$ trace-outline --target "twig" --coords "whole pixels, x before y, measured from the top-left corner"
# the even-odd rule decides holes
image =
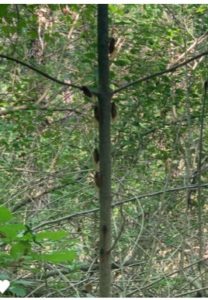
[[[177,65],[171,67],[167,69],[153,74],[148,76],[146,76],[142,78],[124,85],[117,89],[112,92],[112,96],[113,95],[131,86],[135,85],[139,83],[144,82],[146,81],[171,72],[174,72],[179,68],[186,65],[192,61],[193,61],[203,56],[208,55],[208,51],[203,52],[185,61],[184,62]]]
[[[189,186],[185,186],[173,188],[156,192],[151,193],[147,194],[144,194],[137,197],[134,197],[130,199],[117,202],[112,205],[114,208],[114,206],[118,206],[123,204],[138,200],[138,199],[152,197],[166,193],[176,192],[179,191],[192,189],[195,190],[200,187],[197,185],[187,185]],[[203,184],[199,186],[202,188],[208,188],[208,184]]]
[[[90,214],[95,212],[99,211],[99,208],[95,208],[95,209],[88,210],[74,213],[75,214],[68,215],[64,217],[63,217],[53,220],[42,223],[34,227],[33,226],[33,230],[36,230],[48,225],[50,225],[58,223],[65,221],[67,221],[76,217],[77,217]]]
[[[84,264],[76,268],[66,268],[60,269],[58,270],[57,268],[47,272],[44,275],[43,273],[42,279],[45,279],[51,277],[58,276],[60,272],[63,274],[69,274],[74,273],[78,271],[81,271],[85,273],[87,272],[90,273],[94,273],[98,271],[99,271],[99,264],[94,264],[92,267],[88,265],[84,265]],[[131,268],[138,266],[142,264],[145,264],[145,262],[137,262],[133,263],[127,262],[123,265],[126,267],[133,267]],[[119,270],[121,265],[115,262],[111,264],[111,269],[114,270]],[[24,279],[28,279],[27,280],[31,278],[31,275],[27,275],[29,276],[24,277]]]
[[[36,196],[27,198],[28,199],[25,199],[19,203],[18,203],[12,208],[12,212],[14,212],[21,208],[23,206],[33,201],[34,200],[38,199],[44,195],[45,195],[56,190],[66,187],[69,184],[66,184],[62,185],[56,186],[44,191]]]
[[[208,32],[205,32],[204,34],[197,38],[195,40],[185,52],[180,55],[174,63],[175,64],[182,60],[189,52],[193,50],[193,48],[194,48],[204,41],[207,37],[208,36]]]
[[[196,178],[198,186],[199,186],[197,190],[198,192],[197,196],[198,204],[198,215],[197,213],[198,221],[198,231],[199,251],[199,258],[203,258],[203,250],[204,246],[203,237],[202,215],[202,207],[203,203],[201,193],[201,186],[200,188],[201,182],[201,175],[202,163],[203,143],[203,138],[204,124],[207,95],[207,81],[205,81],[204,86],[204,94],[202,97],[201,110],[200,127],[198,151],[197,175]],[[199,264],[199,269],[200,273],[202,272],[201,267]],[[203,286],[203,276],[201,276],[202,284],[202,288]]]
[[[125,219],[123,215],[122,211],[121,209],[121,213],[123,220],[123,221],[120,228],[119,232],[112,245],[108,251],[110,252],[114,249],[118,242],[122,234],[125,227]]]
[[[79,114],[81,114],[82,113],[74,109],[64,108],[57,108],[39,107],[30,107],[26,105],[20,105],[22,106],[17,106],[5,108],[0,108],[0,116],[6,115],[11,113],[26,110],[36,110],[52,112],[55,111],[59,112],[63,112],[67,111],[72,112]]]
[[[207,290],[208,290],[208,286],[198,289],[193,290],[183,293],[176,295],[172,296],[175,298],[181,297],[186,295],[191,294],[202,291]]]
[[[182,270],[181,269],[181,268],[166,275],[164,275],[158,279],[151,283],[147,285],[140,288],[142,290],[144,290],[150,287],[159,282],[165,278],[169,277],[178,273],[179,272],[181,272],[183,270],[185,270],[195,265],[199,265],[198,264],[207,260],[208,260],[208,258],[204,258],[206,259],[199,260],[185,267],[184,266]],[[130,293],[126,295],[126,297],[130,297],[131,296],[137,292],[139,290],[137,289],[135,290]],[[178,295],[177,296],[178,298]]]
[[[127,203],[135,201],[139,199],[145,198],[152,197],[166,193],[171,192],[175,192],[183,190],[192,189],[196,189],[199,187],[196,185],[188,185],[190,186],[186,186],[174,188],[163,191],[154,192],[149,194],[144,194],[130,199],[117,202],[116,202],[111,206],[114,207],[119,206],[124,204]],[[42,223],[32,228],[33,232],[34,231],[43,227],[46,226],[58,223],[65,221],[68,221],[76,217],[86,215],[100,211],[99,210],[99,208],[94,208],[96,209],[87,210],[79,212],[74,213],[70,215],[53,220],[45,222]],[[201,187],[204,188],[208,188],[208,184],[202,184]]]
[[[0,55],[1,58],[5,58],[5,59],[13,61],[26,67],[47,78],[48,79],[49,79],[59,84],[64,85],[71,87],[72,87],[82,90],[82,87],[77,85],[71,84],[53,77],[42,71],[26,63],[19,60],[20,59],[13,58],[9,56],[1,54]]]
[[[29,291],[29,295],[28,293],[26,297],[30,297],[31,296],[37,291],[46,285],[45,284],[44,282],[43,284],[41,284],[35,288],[35,289],[30,292]]]

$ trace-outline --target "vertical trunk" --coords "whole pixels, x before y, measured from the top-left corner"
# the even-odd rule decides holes
[[[100,163],[100,188],[99,192],[100,206],[100,297],[110,297],[111,291],[111,255],[110,251],[111,243],[111,143],[110,134],[111,112],[111,99],[109,87],[109,72],[108,49],[108,5],[98,5],[98,54],[99,76],[99,141]]]

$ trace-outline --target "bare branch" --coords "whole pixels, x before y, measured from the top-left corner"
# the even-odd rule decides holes
[[[36,110],[54,112],[56,111],[61,112],[65,112],[67,111],[72,112],[77,114],[81,114],[82,113],[74,109],[64,108],[54,108],[42,107],[38,107],[32,106],[32,107],[25,105],[20,105],[22,106],[17,106],[5,108],[0,108],[0,116],[6,115],[11,113],[20,111],[29,110]]]
[[[86,215],[99,211],[99,208],[95,208],[95,209],[88,210],[74,213],[75,214],[67,215],[67,216],[56,219],[55,220],[47,221],[38,225],[32,228],[34,229],[31,230],[35,230],[34,231],[45,226],[59,223],[65,221],[67,221],[73,218],[81,216]]]
[[[38,69],[26,63],[21,61],[18,59],[13,58],[9,56],[0,54],[1,59],[2,58],[6,58],[5,59],[13,61],[26,67],[34,71],[47,78],[48,79],[49,79],[59,84],[64,85],[71,87],[73,87],[81,90],[82,88],[81,86],[73,85],[75,84],[70,84],[64,81],[59,80],[53,77]]]
[[[199,263],[207,261],[207,258],[203,259],[202,259],[194,262],[182,268],[182,270],[180,269],[174,271],[168,274],[162,276],[158,279],[149,284],[147,284],[147,285],[140,288],[140,290],[144,290],[148,288],[149,288],[155,284],[159,282],[165,278],[170,277],[173,275],[177,274],[177,273],[182,271],[183,269],[183,271],[195,265],[198,265]],[[133,291],[126,295],[126,297],[129,297],[136,293],[139,290],[137,289]],[[192,291],[188,292],[191,293],[191,292]],[[177,297],[179,296],[178,294]]]
[[[208,55],[208,51],[203,52],[187,60],[182,63],[179,64],[171,67],[167,69],[153,74],[148,76],[146,76],[137,80],[124,85],[117,89],[112,92],[113,95],[121,91],[139,83],[144,82],[149,80],[163,75],[169,73],[174,72],[179,68],[186,65],[192,61],[193,61],[202,57],[203,56]]]
[[[131,202],[136,201],[139,199],[145,198],[152,197],[166,193],[175,192],[183,190],[188,190],[192,189],[193,190],[198,188],[198,185],[188,185],[190,186],[186,186],[174,188],[166,190],[159,191],[148,194],[139,195],[139,196],[129,199],[117,202],[113,204],[112,203],[112,207],[123,205],[123,204]],[[68,221],[76,217],[86,215],[100,211],[99,210],[99,208],[94,208],[96,209],[87,210],[79,212],[74,213],[70,215],[65,216],[60,218],[42,223],[34,227],[33,226],[33,230],[36,230],[46,226],[59,223],[64,221]],[[199,187],[204,188],[208,188],[208,184],[203,184]],[[23,204],[26,204],[31,201],[28,199],[29,201]],[[15,209],[16,211],[19,207]],[[23,206],[22,204],[21,207]]]
[[[63,184],[65,185],[61,185],[50,188],[49,189],[44,191],[33,197],[30,197],[25,199],[18,203],[12,208],[12,212],[15,212],[16,211],[27,204],[32,202],[32,201],[40,198],[45,195],[50,193],[56,190],[66,187],[69,184]]]
[[[175,63],[171,63],[171,65],[179,63],[179,61],[180,61],[185,58],[187,54],[191,52],[195,47],[196,49],[196,46],[200,45],[207,37],[208,36],[208,32],[205,32],[204,34],[194,40],[194,41],[186,51],[181,54],[174,62]]]
[[[21,106],[12,107],[4,108],[0,108],[0,116],[6,115],[13,112],[26,110],[29,108],[25,105],[21,105]]]
[[[182,297],[187,295],[192,294],[203,291],[208,290],[208,286],[205,286],[205,287],[193,290],[188,291],[174,296],[174,298]]]

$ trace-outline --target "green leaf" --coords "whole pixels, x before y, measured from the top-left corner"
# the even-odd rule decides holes
[[[11,218],[12,220],[12,214],[6,207],[2,206],[0,208],[0,223],[3,223],[9,221]]]
[[[30,250],[31,250],[31,246],[29,242],[25,241],[21,241],[19,242],[14,244],[11,249],[10,252],[11,256],[15,258],[17,258],[27,255]]]
[[[128,59],[119,59],[115,61],[115,64],[118,66],[124,66],[128,65],[129,61]]]
[[[10,291],[18,297],[22,297],[26,296],[27,292],[25,288],[21,286],[17,285],[17,286],[15,285],[11,287],[10,286],[9,291]]]
[[[25,226],[22,224],[6,224],[8,225],[4,225],[0,227],[0,232],[4,234],[8,240],[15,240],[19,237],[16,236],[22,231],[25,230]]]
[[[7,12],[9,4],[1,4],[0,7],[0,17],[3,17],[7,15]]]
[[[4,279],[9,280],[9,275],[5,273],[0,273],[0,280],[6,280]]]
[[[35,255],[38,260],[51,263],[55,263],[72,262],[76,257],[76,252],[74,250],[71,250],[67,251],[59,252],[54,252],[50,254],[45,254],[39,255],[41,254]]]
[[[36,240],[41,241],[46,239],[48,240],[52,240],[54,241],[59,240],[65,238],[68,234],[67,232],[62,230],[63,231],[57,231],[53,232],[51,231],[47,231],[41,232],[36,234]]]
[[[207,8],[205,6],[201,5],[199,5],[199,6],[196,10],[197,13],[204,13],[205,12]]]
[[[25,280],[23,279],[19,279],[21,280],[17,280],[13,283],[16,285],[18,285],[29,286],[34,285],[34,281]]]

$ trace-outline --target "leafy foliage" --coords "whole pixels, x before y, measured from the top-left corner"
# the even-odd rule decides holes
[[[97,124],[93,115],[95,96],[78,89],[59,85],[23,66],[0,58],[1,83],[0,88],[0,259],[1,268],[0,278],[11,280],[11,285],[6,296],[27,297],[80,297],[88,295],[97,296],[98,242],[98,193],[94,184],[94,173],[96,169],[92,159],[93,151],[98,145]],[[113,205],[113,239],[117,241],[113,251],[114,276],[113,297],[159,297],[194,296],[193,290],[202,287],[200,274],[207,278],[206,264],[199,273],[196,261],[206,258],[207,222],[207,201],[206,197],[208,134],[206,126],[207,106],[204,118],[201,113],[204,94],[204,83],[207,79],[207,57],[203,56],[172,72],[130,86],[112,95],[119,114],[112,124]],[[60,80],[87,88],[87,92],[96,91],[98,86],[96,11],[96,5],[38,4],[34,5],[0,4],[0,54],[5,54],[25,62]],[[113,5],[109,6],[110,34],[116,41],[116,50],[109,55],[111,87],[113,91],[122,86],[171,67],[207,50],[208,8],[207,4],[193,5]],[[200,128],[203,117],[205,123],[202,142],[203,146],[201,155],[199,150]],[[206,185],[200,189],[189,189],[185,187],[200,183]],[[202,160],[200,181],[197,174],[200,156]]]

